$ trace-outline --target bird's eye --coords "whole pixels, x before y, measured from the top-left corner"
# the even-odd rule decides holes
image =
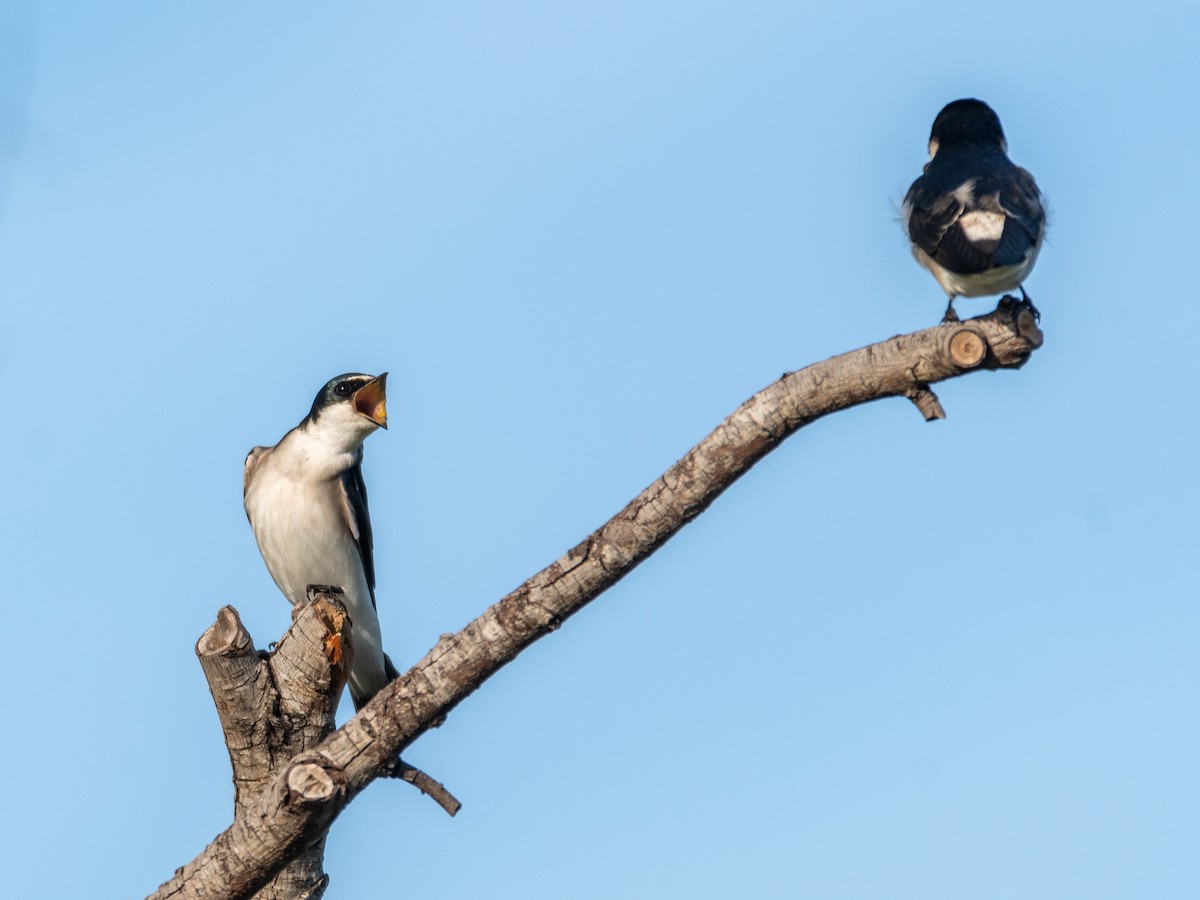
[[[352,386],[347,382],[341,382],[335,388],[335,393],[342,396],[349,395],[352,391]]]

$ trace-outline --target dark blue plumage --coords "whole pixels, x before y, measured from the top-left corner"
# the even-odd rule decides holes
[[[929,270],[950,298],[945,318],[957,319],[952,303],[957,296],[986,296],[1019,288],[1034,266],[1045,232],[1045,215],[1039,189],[1029,172],[1009,161],[1005,136],[996,113],[980,100],[967,99],[950,102],[935,119],[929,141],[930,158],[923,175],[912,184],[903,202],[903,218],[916,260]]]

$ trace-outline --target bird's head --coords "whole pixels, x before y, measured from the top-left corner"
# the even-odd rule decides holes
[[[940,149],[952,146],[969,144],[998,146],[1003,152],[1007,152],[1007,143],[998,116],[987,104],[976,99],[961,99],[949,103],[940,111],[932,126],[929,143],[929,152],[931,160]]]
[[[386,373],[376,376],[350,372],[331,379],[316,396],[307,420],[309,432],[315,427],[349,445],[357,444],[378,427],[387,428],[386,395]]]

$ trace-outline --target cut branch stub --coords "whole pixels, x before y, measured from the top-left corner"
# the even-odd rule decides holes
[[[1037,315],[1029,304],[1026,302],[1018,309],[1016,321],[1018,334],[1030,342],[1031,346],[1035,349],[1041,346],[1044,340],[1044,335],[1039,326],[1039,320]]]
[[[924,385],[916,385],[904,393],[916,406],[927,422],[946,418],[946,413],[935,393]]]
[[[197,642],[196,651],[201,658],[218,656],[233,657],[241,656],[253,651],[253,642],[249,634],[243,626],[236,611],[232,606],[226,605],[219,610],[216,621],[205,631]]]
[[[287,775],[287,782],[291,797],[295,800],[307,804],[327,802],[336,792],[335,781],[322,766],[310,761],[290,766]]]
[[[407,763],[401,759],[396,759],[390,770],[384,774],[408,782],[433,799],[452,817],[462,808],[462,804],[442,783],[438,782],[418,768]]]
[[[974,368],[984,359],[987,349],[986,342],[980,334],[971,328],[961,328],[953,333],[949,342],[949,351],[951,358],[958,367],[966,369]]]

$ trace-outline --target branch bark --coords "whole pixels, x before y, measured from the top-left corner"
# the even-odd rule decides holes
[[[321,840],[340,811],[375,778],[395,773],[399,754],[531,643],[557,629],[565,620],[629,572],[701,512],[750,467],[798,429],[832,412],[895,395],[910,399],[927,420],[946,415],[929,385],[974,371],[1021,367],[1043,340],[1030,304],[1006,296],[993,313],[888,339],[787,374],[746,401],[702,441],[596,532],[488,609],[456,635],[446,636],[416,665],[379,694],[351,720],[312,750],[299,754],[256,793],[229,829],[150,897],[155,898],[249,897],[301,849]]]
[[[317,588],[309,591],[309,603],[294,609],[293,624],[272,655],[260,654],[232,606],[221,608],[216,621],[198,640],[196,651],[216,706],[233,769],[235,822],[245,817],[280,769],[297,754],[316,747],[334,728],[334,715],[350,667],[350,624],[336,588]],[[256,900],[291,900],[322,897],[328,879],[323,870],[324,836],[299,852],[257,891]]]

